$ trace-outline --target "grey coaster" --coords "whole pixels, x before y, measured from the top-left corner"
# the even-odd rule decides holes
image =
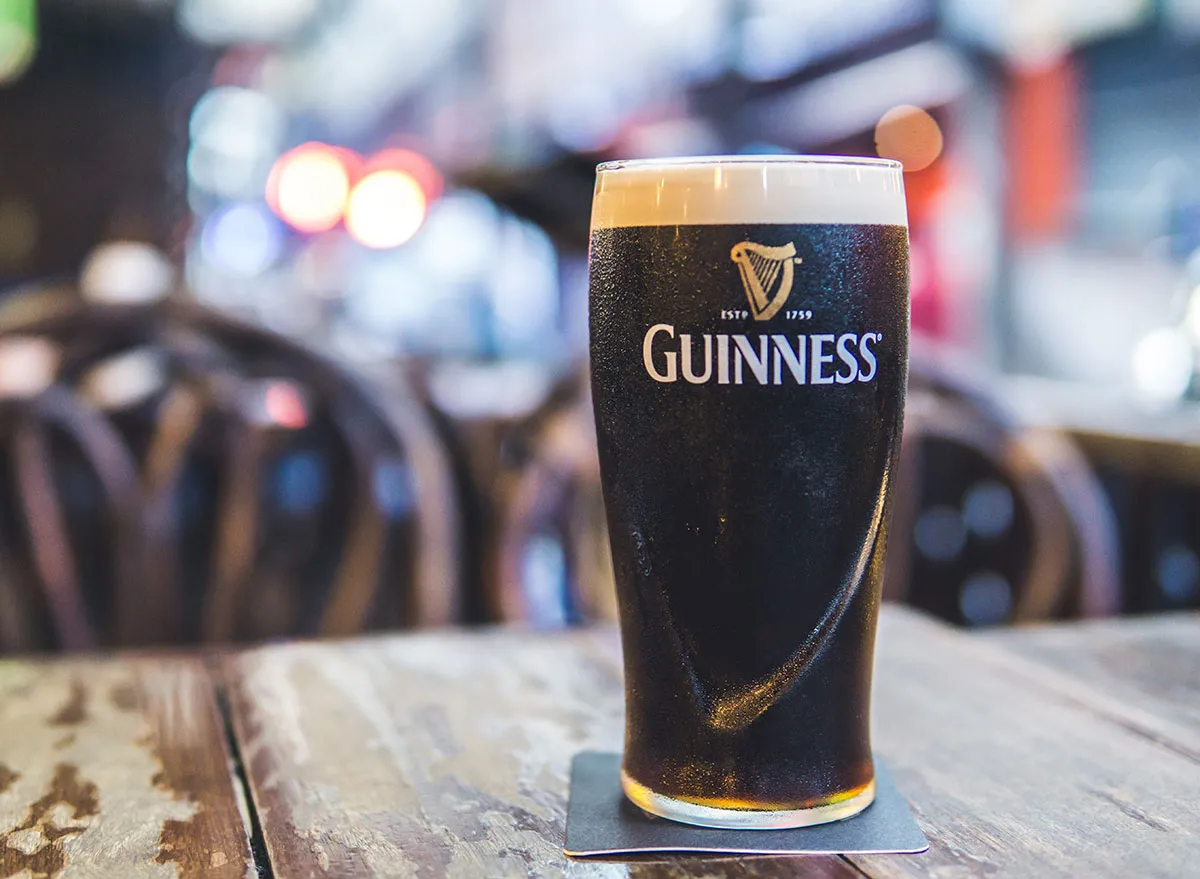
[[[647,815],[624,798],[620,785],[620,754],[583,751],[573,759],[564,853],[574,857],[629,855],[663,852],[696,852],[734,854],[870,854],[923,852],[929,843],[883,764],[876,758],[876,798],[872,805],[855,817],[827,824],[788,830],[728,830],[699,828]]]

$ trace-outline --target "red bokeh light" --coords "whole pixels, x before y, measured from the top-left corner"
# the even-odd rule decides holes
[[[268,180],[266,198],[272,210],[285,221],[301,232],[312,233],[327,231],[337,225],[342,218],[359,161],[357,156],[349,150],[311,141],[288,151],[275,162]]]
[[[286,429],[297,430],[308,425],[308,411],[302,394],[294,385],[286,381],[273,381],[266,389],[263,400],[264,408],[268,417],[276,424]]]
[[[430,204],[442,194],[444,183],[442,175],[429,159],[420,153],[410,149],[393,147],[382,150],[371,157],[364,168],[364,175],[380,171],[399,171],[412,177],[420,187],[425,197],[426,204]]]

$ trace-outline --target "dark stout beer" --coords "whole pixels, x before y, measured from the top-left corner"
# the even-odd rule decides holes
[[[729,827],[797,826],[848,817],[869,805],[875,792],[868,722],[872,657],[887,530],[889,481],[902,423],[908,332],[907,234],[901,172],[895,163],[864,160],[728,160],[602,165],[597,184],[590,258],[591,373],[604,492],[618,591],[625,663],[627,719],[623,782],[628,797],[647,811],[690,823]]]

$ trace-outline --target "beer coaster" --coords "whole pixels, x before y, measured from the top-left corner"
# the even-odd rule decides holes
[[[917,853],[928,849],[928,841],[882,762],[876,757],[876,800],[857,816],[840,821],[803,828],[776,830],[732,830],[700,828],[647,815],[624,798],[620,784],[620,754],[583,751],[573,759],[564,853],[573,857],[615,856],[685,852],[752,855],[791,854],[799,855]]]

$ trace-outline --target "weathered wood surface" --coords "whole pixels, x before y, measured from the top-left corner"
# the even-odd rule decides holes
[[[1086,692],[1043,683],[1053,671],[1028,661],[987,640],[953,630],[910,612],[893,609],[883,615],[876,669],[873,739],[930,838],[931,851],[918,856],[854,858],[855,864],[870,876],[991,876],[1186,877],[1200,871],[1200,764],[1096,708]]]
[[[1200,761],[1200,613],[1176,613],[1137,618],[1113,619],[1069,625],[1045,625],[998,629],[985,637],[1036,664],[1040,684],[1087,704],[1114,720]]]
[[[226,666],[234,724],[276,876],[404,876],[740,877],[745,876],[1188,876],[1200,865],[1200,762],[1093,707],[1085,695],[1038,683],[1040,666],[994,643],[957,632],[907,612],[889,608],[884,614],[877,665],[875,742],[932,841],[931,852],[914,856],[740,859],[669,858],[630,863],[569,861],[561,855],[570,757],[581,748],[618,749],[621,743],[621,690],[616,637],[611,631],[548,635],[515,633],[437,634],[258,649],[231,659]]]
[[[310,644],[266,648],[242,654],[227,665],[234,725],[273,868],[280,877],[501,877],[505,876],[662,877],[697,875],[678,867],[679,859],[661,858],[631,866],[614,863],[568,863],[562,854],[568,773],[572,755],[583,748],[618,750],[622,741],[621,689],[614,632],[538,635],[507,632],[486,635],[444,634],[372,639],[334,645]],[[702,875],[732,879],[758,875],[781,859],[711,861]],[[857,874],[837,859],[825,859],[814,876],[851,877]]]
[[[40,879],[168,877],[238,879],[255,875],[242,807],[231,777],[229,750],[207,672],[199,660],[148,657],[140,659],[88,659],[54,662],[0,661],[0,878]]]

